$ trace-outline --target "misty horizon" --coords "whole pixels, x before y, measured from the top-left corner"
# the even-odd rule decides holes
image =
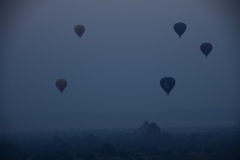
[[[33,116],[30,115],[22,117],[22,116],[5,117],[6,122],[10,128],[15,128],[15,132],[31,131],[32,130],[43,130],[62,129],[60,130],[69,129],[103,129],[126,128],[135,128],[145,120],[155,122],[162,128],[195,127],[225,127],[233,127],[239,125],[239,120],[237,116],[240,114],[240,110],[234,110],[214,108],[208,109],[193,110],[189,109],[171,109],[160,112],[144,112],[146,113],[134,112],[131,113],[127,112],[123,113],[111,112],[81,112],[72,110],[60,111],[52,114]],[[14,132],[14,130],[10,130],[7,132]],[[237,117],[234,119],[231,117],[233,116]]]

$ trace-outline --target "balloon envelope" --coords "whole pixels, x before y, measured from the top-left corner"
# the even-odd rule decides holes
[[[206,57],[207,59],[208,54],[212,51],[212,47],[213,48],[211,43],[204,43],[200,45],[200,49]]]
[[[67,84],[67,81],[64,79],[58,79],[55,83],[57,88],[59,89],[62,94],[62,91],[66,88]]]
[[[179,22],[175,24],[174,27],[175,32],[179,35],[180,39],[182,35],[185,31],[186,29],[186,24],[181,22]]]
[[[85,31],[85,27],[82,25],[76,25],[74,28],[75,33],[79,36],[79,38],[82,36]]]
[[[167,94],[168,96],[170,92],[174,87],[175,85],[175,79],[171,77],[165,77],[160,80],[160,85],[162,88]]]

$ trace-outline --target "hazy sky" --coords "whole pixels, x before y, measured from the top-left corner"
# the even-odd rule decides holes
[[[114,0],[73,0],[69,1],[63,0],[24,0],[22,1],[1,2],[0,63],[0,107],[1,115],[8,116],[45,115],[67,110],[103,112],[157,112],[168,109],[197,109],[216,108],[239,109],[240,81],[239,63],[240,43],[238,7],[236,1],[222,0],[213,1],[203,0],[127,0],[120,1]],[[161,88],[159,82],[161,77],[175,77],[176,84],[169,97]],[[187,26],[187,30],[180,39],[173,29],[173,25],[178,22],[184,22]],[[206,60],[199,47],[205,42],[211,42],[214,48]],[[62,95],[55,85],[55,81],[61,78],[67,79],[68,84]],[[73,29],[76,24],[82,24],[87,29],[80,40]]]

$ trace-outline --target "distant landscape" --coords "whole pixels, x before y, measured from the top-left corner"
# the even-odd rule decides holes
[[[143,124],[138,127],[126,129],[122,128],[108,129],[91,129],[45,130],[39,130],[24,132],[19,132],[4,134],[0,134],[0,159],[3,160],[217,160],[239,160],[240,154],[240,122],[238,125],[230,127],[190,127],[168,128],[160,128],[157,123],[145,121]]]

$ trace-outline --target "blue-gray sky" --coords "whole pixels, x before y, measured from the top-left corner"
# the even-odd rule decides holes
[[[1,117],[19,117],[48,115],[63,111],[125,113],[152,113],[165,111],[171,109],[187,109],[196,110],[212,108],[217,108],[234,110],[239,109],[240,81],[239,63],[240,43],[238,8],[235,1],[214,0],[210,2],[206,0],[156,0],[146,1],[142,0],[120,1],[103,0],[99,1],[89,0],[74,0],[70,1],[58,0],[52,0],[34,1],[27,0],[21,1],[2,2],[1,15],[0,51],[1,51],[0,77]],[[175,78],[177,84],[168,97],[159,84],[160,78],[169,76]],[[187,24],[187,29],[180,40],[173,29],[173,25],[178,22],[183,22]],[[211,42],[214,48],[206,60],[199,47],[205,42]],[[68,84],[62,95],[56,88],[55,81],[61,77],[67,80]],[[83,24],[86,29],[81,39],[78,38],[73,29],[76,24]],[[2,118],[2,125],[7,126],[8,121]],[[11,130],[17,129],[10,126]],[[232,116],[236,120],[236,114]]]

